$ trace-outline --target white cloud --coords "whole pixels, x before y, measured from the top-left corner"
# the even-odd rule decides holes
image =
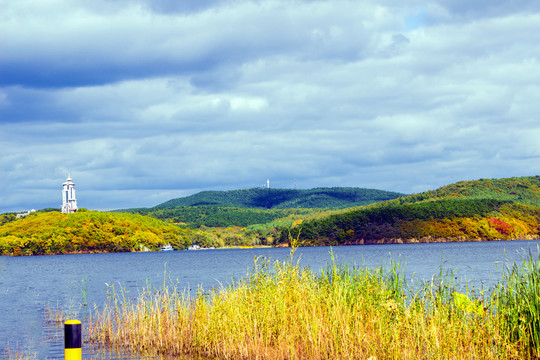
[[[521,7],[484,4],[486,11],[468,3],[379,2],[275,0],[259,2],[243,1],[185,2],[181,7],[174,2],[110,1],[83,2],[51,0],[31,6],[25,1],[6,3],[0,18],[0,29],[7,40],[0,43],[0,175],[2,183],[0,210],[39,208],[33,201],[57,207],[56,191],[70,171],[86,200],[84,207],[105,209],[154,205],[171,197],[209,189],[228,189],[259,186],[270,176],[273,186],[292,187],[295,179],[299,187],[332,186],[374,187],[405,192],[417,192],[464,179],[540,174],[539,128],[536,102],[540,98],[539,73],[540,11],[532,2],[520,1]]]

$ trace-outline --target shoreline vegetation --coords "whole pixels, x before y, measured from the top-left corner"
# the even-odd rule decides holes
[[[512,232],[500,232],[498,226],[504,221],[494,218],[480,218],[474,220],[485,232],[481,238],[476,231],[473,236],[468,236],[448,230],[450,222],[446,221],[447,230],[429,233],[417,221],[415,231],[417,236],[404,237],[398,236],[387,236],[390,226],[383,224],[377,227],[378,234],[364,237],[354,237],[360,231],[351,230],[345,231],[339,226],[331,225],[331,235],[313,234],[313,223],[291,222],[291,226],[273,230],[271,235],[263,241],[259,237],[240,227],[190,229],[140,215],[108,213],[89,211],[72,214],[61,214],[57,212],[38,213],[0,226],[0,255],[17,256],[91,254],[107,253],[160,251],[164,245],[171,244],[174,250],[187,250],[193,245],[200,245],[200,250],[213,249],[242,249],[280,247],[293,247],[288,238],[293,236],[299,240],[297,246],[337,246],[462,242],[525,240],[540,240],[540,208],[535,216],[520,220],[521,226],[514,226],[514,221],[508,220],[503,223],[512,228]],[[523,224],[528,221],[529,229],[525,232]],[[322,229],[321,222],[316,222],[315,225]],[[486,225],[490,220],[495,226]],[[458,220],[455,226],[463,226]],[[329,220],[322,220],[327,224]]]
[[[411,287],[404,277],[401,263],[393,263],[375,268],[363,268],[336,264],[331,251],[331,262],[318,273],[303,267],[293,258],[296,248],[292,248],[290,259],[284,262],[271,262],[264,258],[257,258],[253,267],[246,277],[227,287],[206,291],[202,289],[192,298],[164,279],[163,288],[142,289],[136,298],[126,296],[122,289],[110,289],[107,303],[87,319],[87,345],[144,355],[199,356],[203,358],[238,359],[442,359],[537,359],[540,355],[540,259],[530,255],[523,263],[506,268],[499,283],[487,292],[471,289],[458,283],[452,274],[440,272],[429,281]]]
[[[289,238],[296,238],[301,246],[324,246],[475,241],[540,239],[540,175],[518,178],[477,180],[460,182],[422,193],[397,197],[401,194],[367,189],[347,188],[315,189],[308,191],[297,191],[282,189],[250,189],[225,192],[205,192],[181,199],[175,199],[149,209],[129,209],[117,212],[101,212],[82,209],[72,214],[61,214],[52,208],[26,214],[23,218],[17,218],[16,214],[0,214],[0,254],[13,256],[87,253],[156,251],[169,244],[176,250],[184,250],[190,247],[213,248],[267,246],[284,247],[291,246]],[[320,208],[281,208],[281,206],[307,206],[306,203]],[[351,206],[367,200],[368,205],[342,208],[347,204]],[[390,200],[374,202],[385,197]],[[324,206],[339,206],[330,209]]]

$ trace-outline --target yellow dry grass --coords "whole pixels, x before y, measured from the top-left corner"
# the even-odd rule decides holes
[[[257,260],[252,274],[228,288],[215,289],[192,298],[180,292],[173,286],[165,286],[158,291],[143,291],[135,302],[126,302],[120,294],[114,294],[108,306],[92,320],[88,332],[92,341],[108,346],[124,348],[143,354],[189,354],[226,359],[501,359],[520,359],[534,356],[518,342],[511,342],[501,328],[497,312],[484,310],[483,304],[466,296],[454,301],[452,287],[442,283],[432,282],[413,295],[406,291],[398,263],[387,268],[363,269],[332,264],[318,275],[293,263],[292,259],[284,263]]]

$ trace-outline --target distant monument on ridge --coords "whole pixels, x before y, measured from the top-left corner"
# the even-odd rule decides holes
[[[74,187],[75,185],[69,175],[65,183],[63,183],[62,198],[63,199],[61,213],[73,213],[78,210]]]

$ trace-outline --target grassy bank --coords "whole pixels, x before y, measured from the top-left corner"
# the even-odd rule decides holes
[[[393,264],[387,268],[364,269],[332,264],[319,275],[294,263],[292,259],[284,263],[272,263],[259,259],[250,275],[232,286],[200,294],[193,300],[173,286],[165,286],[158,291],[143,291],[134,303],[126,301],[121,292],[112,295],[105,309],[94,317],[88,329],[91,341],[108,346],[127,348],[136,352],[156,354],[194,354],[229,359],[414,359],[418,358],[487,359],[499,358],[510,359],[536,358],[540,354],[539,323],[539,287],[540,275],[539,260],[531,257],[522,265],[508,270],[498,286],[489,297],[477,299],[470,294],[458,293],[456,284],[441,275],[413,292],[407,289],[399,264]]]

